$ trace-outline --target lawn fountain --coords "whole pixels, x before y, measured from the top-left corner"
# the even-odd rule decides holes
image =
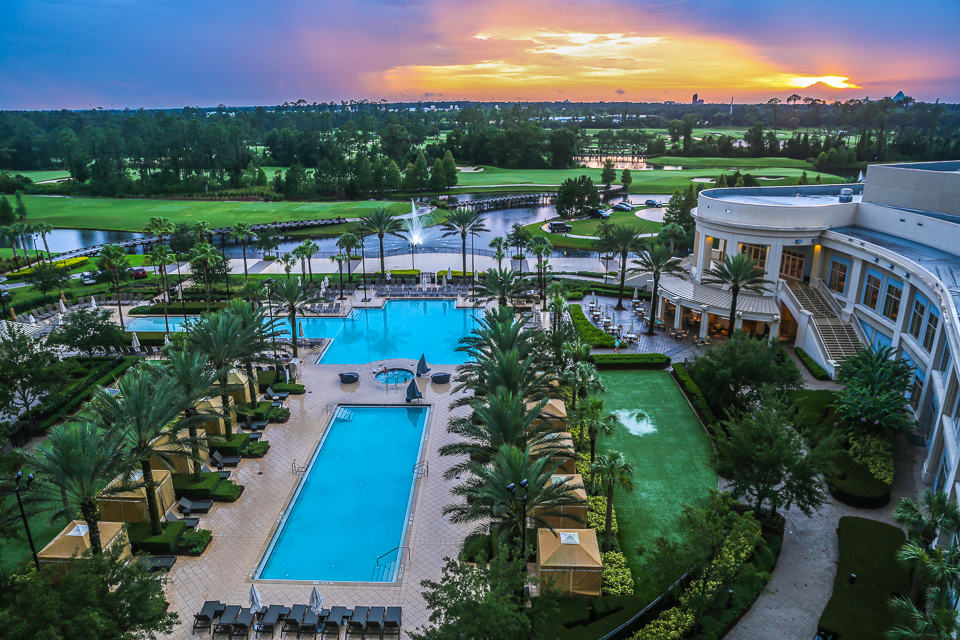
[[[416,246],[423,243],[424,238],[422,218],[424,214],[422,215],[411,198],[412,210],[411,215],[405,221],[408,238],[412,249],[411,259],[412,269],[415,269],[415,256]]]

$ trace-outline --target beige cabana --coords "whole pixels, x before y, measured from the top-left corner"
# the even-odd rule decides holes
[[[551,425],[557,429],[566,429],[567,425],[567,413],[564,401],[556,398],[552,398],[546,403],[541,412],[545,418],[549,421]],[[527,404],[527,409],[533,409],[537,404],[532,402]]]
[[[557,529],[555,533],[544,528],[538,529],[537,562],[540,579],[559,589],[563,595],[591,597],[601,595],[602,575],[602,560],[595,529]]]
[[[577,488],[570,489],[569,494],[576,499],[576,503],[569,504],[559,507],[550,509],[551,512],[560,512],[549,515],[544,515],[543,520],[552,527],[556,529],[567,528],[575,528],[585,526],[589,504],[587,494],[583,484],[583,477],[579,474],[553,474],[547,483],[559,484],[565,481],[568,486]]]
[[[42,549],[37,554],[40,564],[64,563],[70,561],[90,549],[90,541],[87,524],[81,520],[75,520],[70,523]],[[111,521],[99,521],[98,526],[100,534],[102,548],[106,550],[114,545],[123,545],[121,557],[126,557],[132,554],[124,530],[124,523]]]
[[[145,488],[140,487],[132,490],[98,498],[101,515],[105,520],[121,522],[142,522],[149,521],[149,514]],[[153,480],[156,484],[155,490],[157,498],[158,508],[161,516],[176,503],[171,473],[164,469],[152,469]],[[123,477],[118,477],[108,487],[115,487],[123,483]],[[130,479],[135,481],[141,477],[138,472]]]
[[[195,408],[199,413],[207,416],[197,424],[198,430],[203,430],[209,435],[225,435],[225,424],[222,414],[222,403],[219,395],[196,403]],[[234,418],[233,413],[231,410],[231,417]]]
[[[168,451],[166,464],[159,456],[151,456],[150,463],[153,469],[168,469],[168,463],[172,465],[172,473],[188,473],[192,471],[191,458],[191,449],[189,445],[173,446],[175,445],[165,446],[171,438],[165,434],[155,441],[157,447]],[[201,438],[200,450],[201,462],[209,456],[205,438],[203,438],[203,426],[198,424],[198,434]],[[189,430],[185,428],[178,433],[178,439],[185,441],[189,438]]]
[[[248,383],[248,378],[245,371],[241,370],[232,370],[228,375],[228,394],[231,398],[231,402],[235,404],[241,404],[248,403],[252,400]],[[219,382],[212,387],[211,392],[219,395]],[[254,380],[254,387],[258,394],[257,382]]]
[[[559,431],[548,435],[548,439],[544,442],[533,446],[530,451],[534,457],[542,457],[539,453],[547,449],[557,450],[552,456],[559,466],[554,472],[564,474],[572,474],[576,473],[575,462],[577,456],[572,436],[568,431]]]

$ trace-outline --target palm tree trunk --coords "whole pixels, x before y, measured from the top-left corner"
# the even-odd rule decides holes
[[[164,290],[161,298],[162,300],[165,325],[165,333],[169,334],[170,331],[168,317],[168,293],[169,289],[167,285],[167,280],[165,268],[165,265],[160,265],[161,282]]]
[[[247,255],[246,257],[246,241],[241,242],[243,261],[244,271],[244,275],[246,281],[248,278]]]
[[[309,279],[311,283],[313,282],[312,261],[311,263],[312,257],[312,255],[307,257],[307,264],[309,272]]]
[[[466,263],[467,265],[466,256],[466,233],[461,233],[462,241],[462,274],[465,279],[466,277]]]
[[[658,300],[659,286],[659,273],[654,273],[650,313],[648,320],[648,326],[647,335],[653,335],[654,331],[655,317]]]
[[[41,234],[42,239],[45,249],[46,254],[48,258],[50,257],[50,253],[45,233]]]
[[[227,439],[231,438],[233,434],[230,413],[230,396],[227,392],[228,376],[225,374],[220,377],[219,381],[222,393],[220,394],[225,430],[225,435]]]
[[[595,461],[595,453],[596,435],[596,431],[588,428],[590,448],[590,460],[591,466]],[[591,479],[592,482],[592,476]]]
[[[385,263],[383,237],[383,233],[378,234],[380,255],[380,265],[381,277],[385,278],[386,276]]]
[[[198,482],[202,480],[201,472],[200,449],[198,437],[198,431],[196,426],[192,419],[196,416],[195,410],[191,408],[185,410],[185,415],[187,419],[190,442],[191,454],[191,463],[193,479]]]
[[[731,292],[732,296],[731,301],[730,314],[728,328],[729,337],[732,337],[734,332],[736,319],[737,301],[739,291],[739,287],[732,287]]]
[[[298,339],[296,331],[296,314],[295,310],[291,309],[289,320],[291,328],[292,341],[293,347],[293,356],[294,358],[298,357]]]
[[[257,389],[256,374],[255,374],[252,361],[247,361],[245,364],[245,368],[248,380],[248,387],[251,398],[249,405],[251,409],[257,408]]]
[[[93,554],[98,554],[102,553],[102,544],[97,515],[98,509],[95,500],[85,500],[80,504],[81,515],[88,527],[88,533],[91,550]]]
[[[339,265],[339,279],[338,277],[339,282],[340,298],[342,301],[344,298],[343,284],[342,275],[342,269],[343,267],[342,262]]]
[[[141,469],[143,475],[144,491],[145,489],[151,528],[152,535],[160,535],[162,531],[161,523],[154,482],[150,465],[149,458],[145,458],[140,461]]]
[[[115,293],[117,297],[117,306],[120,322],[121,329],[125,331],[125,325],[122,312],[122,308],[120,298],[119,285],[118,274],[115,268],[113,271],[113,276]]]
[[[627,251],[621,251],[620,278],[618,300],[615,309],[621,310],[625,308],[622,303],[625,283]]]
[[[612,513],[613,507],[612,503],[613,495],[613,480],[611,477],[607,484],[607,500],[605,520],[604,550],[609,551],[611,546],[612,532]]]

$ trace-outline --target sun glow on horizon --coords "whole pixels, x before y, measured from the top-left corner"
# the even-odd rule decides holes
[[[856,89],[862,87],[849,81],[849,77],[845,76],[820,76],[818,77],[795,77],[789,80],[788,86],[799,88],[807,88],[817,83],[821,83],[836,89]]]

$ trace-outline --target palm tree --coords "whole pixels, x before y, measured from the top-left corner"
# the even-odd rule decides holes
[[[377,208],[372,211],[370,215],[360,218],[360,224],[364,232],[375,233],[378,237],[380,256],[380,270],[381,274],[386,275],[385,265],[384,244],[384,237],[388,234],[397,237],[403,237],[403,226],[401,222],[395,218],[392,212],[385,208]]]
[[[623,224],[610,224],[603,227],[598,245],[603,251],[620,254],[620,268],[619,291],[616,309],[624,309],[622,301],[623,299],[628,257],[629,253],[637,249],[641,236],[640,231],[636,228]]]
[[[306,302],[306,297],[301,287],[295,282],[291,280],[278,280],[274,285],[269,293],[271,301],[278,305],[278,312],[286,313],[289,321],[293,348],[293,357],[298,357],[298,344],[296,326],[297,313],[301,312]]]
[[[469,235],[488,231],[484,224],[484,219],[476,212],[465,209],[458,209],[451,212],[440,226],[443,231],[442,237],[460,236],[462,247],[462,273],[465,278],[467,273],[466,246],[466,240]]]
[[[151,458],[157,458],[168,465],[171,450],[181,444],[176,432],[181,427],[175,419],[185,406],[178,389],[171,380],[150,375],[147,371],[134,369],[129,372],[117,381],[118,395],[112,395],[103,388],[95,389],[89,405],[93,417],[102,427],[119,435],[123,454],[128,464],[128,469],[139,466],[141,477],[134,482],[145,489],[152,535],[162,534],[161,519],[156,496],[156,488],[150,463]],[[157,439],[163,435],[167,435],[167,443],[158,444]]]
[[[110,492],[107,488],[118,475],[125,471],[120,443],[119,434],[100,428],[91,421],[67,422],[51,430],[45,441],[28,455],[25,463],[42,481],[38,483],[42,493],[49,493],[50,503],[57,499],[63,500],[63,511],[78,510],[87,525],[92,553],[102,553],[102,544],[100,534],[98,497]]]
[[[168,378],[182,400],[184,405],[184,424],[188,427],[193,479],[197,481],[201,481],[200,439],[197,428],[197,423],[204,418],[195,407],[198,402],[209,397],[213,386],[222,372],[212,369],[206,355],[195,351],[168,349],[166,361],[148,361],[148,365],[152,367],[156,375]]]
[[[352,283],[352,276],[350,258],[352,254],[352,250],[361,244],[360,239],[357,235],[351,232],[347,232],[340,235],[336,241],[336,245],[339,249],[344,251],[347,257],[348,281]],[[342,279],[342,272],[341,274],[341,281]]]
[[[143,230],[147,233],[151,233],[157,236],[159,245],[163,245],[164,235],[173,233],[175,226],[168,218],[160,216],[150,217],[150,220]]]
[[[593,363],[586,361],[577,361],[564,368],[560,373],[560,379],[571,391],[571,402],[570,407],[571,411],[576,410],[580,398],[589,394],[601,392],[605,390],[597,375],[597,369]]]
[[[757,265],[756,261],[743,254],[737,254],[732,256],[728,254],[720,264],[709,269],[705,272],[701,282],[706,284],[729,285],[731,293],[731,302],[728,331],[732,337],[734,331],[738,296],[741,290],[756,293],[762,293],[770,282],[764,279],[765,271]]]
[[[261,308],[255,307],[247,301],[234,299],[230,301],[224,311],[233,315],[240,320],[245,340],[237,345],[239,353],[238,358],[244,365],[248,381],[248,387],[251,398],[250,403],[250,409],[257,407],[256,375],[254,369],[254,362],[267,360],[265,354],[272,350],[273,341],[281,335],[275,326],[271,326],[267,313]]]
[[[497,261],[498,265],[498,269],[502,269],[502,261],[506,258],[506,254],[504,250],[505,246],[505,239],[499,236],[494,238],[490,241],[489,246],[495,250],[494,257]]]
[[[927,549],[916,539],[911,539],[896,552],[897,559],[911,569],[912,581],[910,599],[919,605],[924,587],[933,587],[950,592],[955,592],[960,585],[960,548],[956,543],[952,543],[949,548],[937,548]]]
[[[167,279],[166,265],[170,263],[176,258],[170,248],[162,244],[158,244],[151,249],[147,256],[147,263],[151,265],[157,266],[160,274],[163,293],[161,297],[165,324],[165,333],[169,334],[168,307],[168,297],[169,289]]]
[[[473,295],[483,301],[497,299],[499,307],[506,307],[508,300],[515,299],[526,299],[527,282],[521,276],[519,271],[512,269],[499,269],[495,270],[491,268],[484,272],[478,281],[472,285]]]
[[[212,293],[211,289],[212,283],[211,273],[223,258],[219,252],[209,242],[203,241],[196,244],[191,251],[189,258],[190,265],[193,272],[202,274],[204,287],[206,305],[208,312],[212,303]]]
[[[228,313],[220,312],[205,315],[190,323],[186,332],[186,341],[190,349],[203,354],[207,357],[209,365],[217,374],[221,403],[227,439],[233,436],[230,413],[230,398],[228,384],[229,371],[238,362],[240,354],[239,345],[245,342],[244,330],[241,325],[240,319]]]
[[[305,257],[308,269],[310,282],[313,283],[312,261],[311,263],[312,258],[320,249],[319,245],[311,239],[307,239],[297,248],[301,249]]]
[[[659,292],[660,277],[665,274],[670,274],[674,275],[682,273],[680,259],[672,256],[670,248],[660,243],[654,243],[647,251],[640,254],[639,258],[632,261],[638,267],[631,271],[638,273],[646,272],[652,274],[653,281],[650,317],[648,324],[647,335],[653,335],[655,323]]]
[[[890,604],[896,618],[901,624],[886,632],[886,640],[955,640],[957,631],[960,627],[960,613],[952,604],[953,594],[935,587],[928,590],[925,595],[926,606],[918,606],[908,598],[896,596],[891,599]]]
[[[591,466],[596,460],[596,442],[599,435],[611,435],[619,422],[615,414],[604,412],[604,401],[601,396],[591,395],[584,399],[576,411],[572,412],[571,423],[578,423],[589,438],[590,460]],[[591,469],[590,483],[593,484],[593,470]]]
[[[531,241],[529,247],[531,251],[537,258],[537,276],[541,302],[545,302],[546,274],[547,258],[553,249],[553,247],[549,239],[543,236],[536,236]]]
[[[129,262],[123,246],[111,244],[103,247],[100,253],[97,264],[98,268],[102,271],[109,271],[113,280],[114,288],[114,292],[117,298],[117,307],[120,321],[121,329],[125,330],[124,320],[123,318],[119,286],[120,274],[125,272],[129,267]]]
[[[286,253],[281,256],[281,261],[288,280],[291,278],[292,267],[296,264],[298,257],[295,253]]]
[[[230,232],[231,239],[239,242],[242,249],[242,253],[245,279],[248,278],[248,270],[246,249],[249,242],[256,238],[256,234],[252,229],[251,225],[246,223],[237,223]]]
[[[599,456],[591,466],[591,474],[595,483],[599,485],[605,491],[607,503],[605,519],[605,531],[604,548],[610,551],[612,536],[612,513],[614,492],[615,486],[627,491],[633,490],[632,478],[635,469],[620,451],[610,451],[607,453]]]
[[[455,524],[480,523],[479,531],[499,534],[499,539],[516,539],[520,535],[522,515],[520,501],[508,487],[520,488],[525,480],[525,514],[535,529],[544,528],[555,531],[547,519],[553,516],[573,517],[562,508],[578,501],[573,492],[583,487],[566,481],[554,482],[551,477],[558,466],[556,462],[547,457],[535,458],[528,449],[512,445],[505,445],[499,448],[489,464],[471,464],[470,469],[471,475],[465,482],[451,490],[452,494],[466,500],[444,507],[443,512]]]
[[[342,275],[344,262],[347,262],[349,267],[349,257],[339,253],[338,254],[331,256],[331,260],[337,263],[339,277],[338,278],[340,295],[339,298],[341,300],[345,299]]]
[[[260,307],[260,300],[265,297],[266,293],[264,283],[260,280],[247,280],[241,288],[240,290],[240,294],[243,299],[251,301],[255,307]]]
[[[461,366],[458,370],[458,379],[453,391],[458,392],[470,390],[478,398],[493,395],[500,386],[518,393],[528,403],[547,399],[557,394],[554,383],[557,375],[549,370],[550,364],[549,358],[542,352],[522,357],[519,349],[514,348],[505,351],[495,350]],[[465,395],[452,402],[451,407],[462,406],[471,402],[470,395]]]
[[[30,225],[24,222],[17,222],[10,226],[12,226],[15,235],[19,240],[24,256],[25,261],[29,261],[29,256],[27,248],[25,236],[30,233]]]
[[[13,258],[18,266],[20,263],[17,244],[17,235],[13,226],[14,225],[9,225],[0,227],[0,237],[6,240],[10,243],[13,253]]]
[[[51,224],[44,222],[38,222],[33,225],[33,229],[35,233],[39,234],[43,243],[45,252],[47,259],[51,257],[47,240],[47,234],[53,230],[53,226]]]
[[[474,361],[488,356],[495,351],[518,350],[520,357],[525,358],[536,352],[536,340],[538,331],[527,327],[523,319],[518,317],[512,310],[504,306],[500,306],[487,311],[470,332],[460,340],[457,350],[469,354],[468,361]]]
[[[919,504],[907,497],[901,498],[894,510],[894,519],[909,530],[919,532],[921,545],[927,549],[932,549],[937,538],[944,533],[948,539],[960,528],[960,506],[950,500],[946,493],[927,488],[923,491]]]
[[[212,239],[212,235],[210,232],[210,226],[208,222],[202,220],[194,223],[193,222],[192,229],[198,243],[207,243]]]

